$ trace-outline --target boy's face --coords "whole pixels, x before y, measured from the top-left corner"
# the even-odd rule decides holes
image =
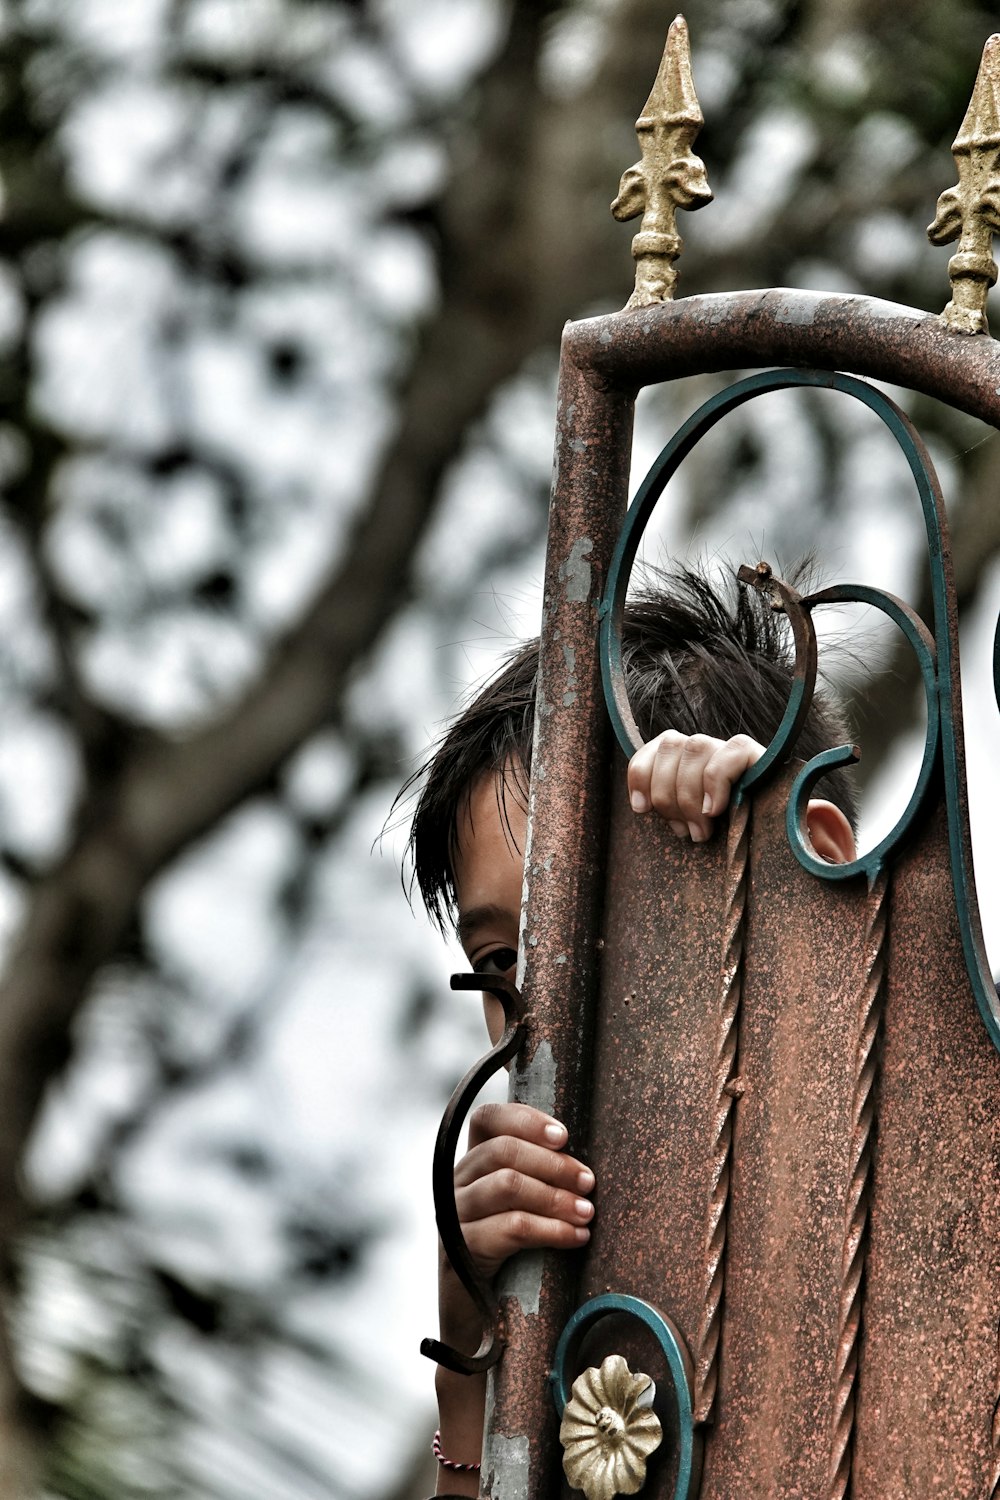
[[[494,773],[486,773],[475,784],[460,818],[454,867],[458,904],[458,936],[475,972],[501,974],[513,980],[516,967],[527,815],[514,785],[508,780],[505,800],[502,778]],[[492,1043],[496,1043],[504,1029],[503,1008],[492,996],[484,995],[486,1021]]]

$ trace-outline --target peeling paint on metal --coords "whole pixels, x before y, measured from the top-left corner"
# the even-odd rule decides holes
[[[523,1064],[519,1061],[511,1071],[511,1096],[550,1115],[554,1112],[555,1100],[556,1064],[551,1045],[547,1040],[541,1040],[529,1062]]]
[[[880,299],[857,298],[865,315],[871,318],[886,320],[908,320],[916,323],[935,318],[936,314]]]
[[[706,294],[696,307],[692,307],[692,315],[698,324],[717,325],[726,319],[728,310],[726,298],[720,295]]]
[[[815,322],[816,309],[814,305],[804,305],[800,302],[791,300],[782,300],[775,310],[774,317],[778,324],[807,326]]]
[[[499,1289],[502,1300],[516,1302],[523,1316],[537,1316],[539,1311],[544,1260],[544,1252],[540,1250],[525,1250],[512,1257],[505,1265],[499,1277]]]
[[[583,603],[590,597],[591,583],[591,566],[588,558],[593,549],[593,541],[588,537],[579,537],[573,544],[566,560],[560,567],[558,573],[559,580],[565,585],[565,598],[568,603]]]
[[[571,707],[576,701],[577,695],[575,691],[569,688],[563,695],[562,702],[564,707]]]
[[[577,454],[585,452],[587,447],[586,443],[583,439],[576,438],[568,440],[568,445],[571,451]]]
[[[512,1437],[491,1433],[488,1438],[484,1454],[484,1465],[489,1480],[491,1500],[528,1500],[530,1471],[530,1449],[528,1437]]]
[[[571,645],[563,645],[563,655],[567,670],[571,678],[575,676],[576,666],[576,654],[575,647]]]

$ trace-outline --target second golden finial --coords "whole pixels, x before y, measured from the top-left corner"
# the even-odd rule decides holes
[[[933,244],[943,245],[959,237],[959,247],[948,266],[953,294],[943,313],[944,321],[956,332],[967,334],[987,333],[986,300],[990,288],[997,280],[998,268],[992,256],[992,235],[1000,230],[1000,33],[987,39],[968,110],[952,149],[958,171],[958,184],[942,193],[938,201],[936,217],[927,232]]]

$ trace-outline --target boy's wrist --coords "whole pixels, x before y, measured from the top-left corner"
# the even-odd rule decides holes
[[[481,1458],[486,1387],[486,1375],[462,1376],[439,1366],[436,1373],[436,1387],[439,1417],[440,1447],[443,1454],[455,1463],[478,1464]],[[479,1487],[478,1473],[460,1473],[443,1468],[439,1469],[437,1495],[477,1496]]]

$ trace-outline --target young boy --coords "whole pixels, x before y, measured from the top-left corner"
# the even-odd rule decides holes
[[[791,692],[792,666],[781,620],[753,589],[719,590],[706,577],[687,571],[659,579],[625,610],[623,657],[630,700],[645,743],[628,765],[628,789],[635,814],[658,813],[678,837],[704,843],[727,805],[734,784],[774,736]],[[475,972],[513,977],[516,967],[538,642],[524,644],[451,727],[427,765],[410,836],[414,875],[429,913],[443,931],[452,920]],[[564,1151],[568,1136],[563,1124],[525,1105],[509,1103],[479,1107],[470,1118],[469,1151],[455,1168],[456,1203],[468,1247],[481,1272],[491,1278],[510,1255],[525,1248],[578,1248],[589,1240],[594,1173]],[[485,1378],[457,1376],[437,1368],[439,1495],[477,1495],[475,1464],[482,1445]],[[834,863],[853,859],[857,805],[849,771],[836,770],[825,779],[829,798],[809,802],[807,827],[816,853]],[[443,1257],[440,1278],[441,1338],[455,1347],[475,1349],[482,1334],[477,1314]],[[841,714],[817,695],[794,752],[804,759],[851,738]],[[494,1043],[503,1027],[499,1003],[484,995],[487,1028]]]

